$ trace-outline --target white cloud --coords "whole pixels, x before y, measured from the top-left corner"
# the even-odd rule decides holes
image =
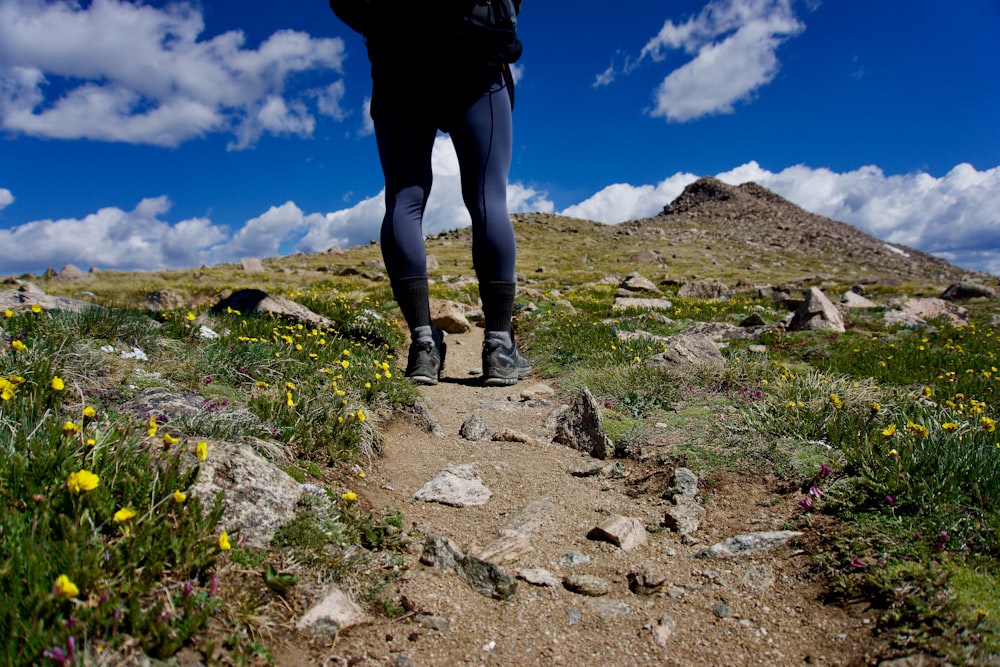
[[[238,138],[231,146],[241,148],[251,145],[264,133],[310,135],[315,122],[304,100],[315,99],[320,112],[338,118],[336,88],[292,94],[287,90],[290,76],[302,71],[341,71],[345,48],[341,39],[317,39],[303,33],[287,30],[277,31],[255,49],[244,48],[244,33],[235,30],[202,40],[203,18],[195,6],[180,1],[161,8],[119,0],[95,0],[86,8],[68,0],[0,0],[0,126],[11,132],[50,138],[78,138],[169,146],[212,132],[233,132]]]
[[[59,268],[66,264],[119,270],[178,268],[235,261],[248,256],[264,257],[287,254],[294,251],[319,252],[334,246],[349,247],[377,239],[384,210],[384,191],[349,208],[326,213],[305,213],[291,200],[247,221],[235,232],[206,218],[195,218],[172,223],[166,219],[171,203],[167,197],[144,198],[131,212],[110,206],[80,219],[43,220],[25,223],[0,232],[0,268],[8,273],[41,272],[48,267]],[[449,136],[438,136],[432,155],[434,182],[426,213],[425,235],[469,225],[471,220],[462,202],[458,162]],[[511,183],[508,189],[508,205],[511,211],[552,211],[553,205],[542,193],[521,183]],[[7,191],[0,189],[0,204]]]
[[[698,15],[679,25],[668,19],[658,34],[647,43],[634,61],[625,57],[621,66],[614,64],[596,77],[594,87],[612,83],[618,72],[627,73],[646,60],[663,61],[670,52],[680,50],[693,57],[685,64],[675,69],[662,81],[654,95],[654,107],[648,112],[653,116],[681,122],[716,113],[732,113],[734,103],[749,100],[758,89],[772,81],[780,67],[776,54],[777,48],[787,39],[799,33],[806,28],[795,16],[791,6],[792,0],[711,0]]]
[[[0,188],[0,211],[1,211],[8,206],[14,202],[14,197],[10,190],[4,188]]]
[[[799,165],[774,173],[762,168],[754,161],[716,175],[720,180],[732,184],[754,181],[809,211],[850,224],[882,240],[911,247],[943,257],[959,267],[1000,274],[1000,166],[980,171],[968,164],[959,164],[940,179],[923,172],[887,177],[879,167],[867,166],[845,173]],[[619,184],[608,186],[586,200],[561,212],[566,215],[611,223],[657,214],[689,184],[697,179],[694,175],[678,173],[654,186]]]

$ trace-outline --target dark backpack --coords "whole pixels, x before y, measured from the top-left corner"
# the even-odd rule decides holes
[[[522,45],[517,36],[517,16],[522,0],[453,0],[437,8],[441,16],[441,34],[453,37],[456,57],[496,66],[516,62],[521,55]],[[329,0],[329,4],[334,13],[353,30],[365,36],[378,29],[378,22],[386,13],[395,11],[395,2],[383,0]]]

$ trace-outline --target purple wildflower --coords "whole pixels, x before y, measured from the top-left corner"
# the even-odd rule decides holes
[[[857,556],[851,556],[848,564],[850,568],[858,569],[866,567],[866,564]]]
[[[814,484],[810,488],[808,492],[810,496],[817,499],[821,498],[824,494],[818,486]]]
[[[820,475],[821,478],[824,478],[832,474],[833,470],[828,466],[824,463],[825,464],[821,464]]]
[[[50,659],[58,665],[66,665],[69,661],[69,659],[65,652],[59,647],[53,647],[42,652],[43,657]]]
[[[897,501],[897,496],[887,495],[885,499],[886,504],[890,506],[895,506],[895,505]]]
[[[805,496],[797,503],[803,510],[807,511],[813,509],[813,499],[809,496]]]

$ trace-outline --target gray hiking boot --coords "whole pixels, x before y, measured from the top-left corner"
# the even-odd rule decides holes
[[[445,359],[447,347],[443,340],[443,336],[438,329],[433,329],[433,341],[413,341],[410,346],[407,365],[404,375],[416,384],[425,385],[436,385],[444,368]]]
[[[501,342],[490,340],[484,341],[482,354],[483,376],[483,383],[487,386],[505,386],[514,385],[520,379],[527,377],[531,372],[531,363],[517,348],[512,335],[510,347],[505,347]]]

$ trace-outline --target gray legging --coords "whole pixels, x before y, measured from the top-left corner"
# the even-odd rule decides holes
[[[472,218],[472,255],[475,271],[480,282],[514,280],[516,242],[506,203],[507,180],[512,158],[512,123],[511,100],[502,76],[498,73],[489,90],[470,105],[444,120],[442,129],[451,135],[460,167],[463,200]],[[381,229],[382,254],[391,281],[397,282],[401,279],[426,275],[426,259],[422,226],[423,215],[432,184],[431,154],[438,127],[433,123],[407,119],[375,121],[375,134],[386,186],[386,210]]]

